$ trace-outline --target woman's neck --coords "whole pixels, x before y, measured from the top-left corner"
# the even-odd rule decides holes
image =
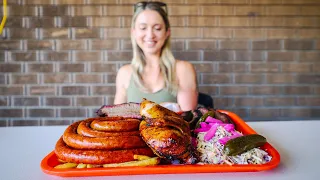
[[[161,60],[159,55],[153,54],[148,54],[150,55],[145,55],[146,67],[145,65],[144,71],[142,75],[142,79],[145,87],[151,92],[156,92],[164,88],[164,83],[163,78],[161,74],[160,63]]]
[[[160,65],[160,56],[156,55],[145,55],[146,67],[146,68],[151,69],[159,69]]]

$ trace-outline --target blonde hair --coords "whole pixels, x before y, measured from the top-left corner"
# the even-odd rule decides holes
[[[165,88],[170,94],[177,95],[177,86],[175,68],[175,63],[176,61],[170,49],[170,35],[166,40],[161,50],[160,59],[160,71],[165,81]],[[137,87],[143,91],[150,92],[144,85],[142,81],[142,76],[143,70],[146,65],[145,57],[143,52],[141,48],[136,44],[135,37],[131,33],[131,38],[133,49],[133,58],[131,64],[133,70],[132,75],[134,82]],[[136,19],[139,14],[146,9],[148,9],[156,11],[160,14],[164,21],[166,30],[167,31],[169,30],[170,26],[169,20],[167,16],[167,12],[159,6],[148,2],[145,6],[135,9],[135,11],[132,19],[131,28],[134,29]]]

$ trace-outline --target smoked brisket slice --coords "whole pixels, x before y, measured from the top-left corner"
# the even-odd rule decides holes
[[[97,113],[98,116],[103,117],[110,117],[119,116],[131,118],[136,118],[141,119],[140,110],[140,103],[122,103],[124,104],[110,105],[104,105],[99,108],[96,113]]]

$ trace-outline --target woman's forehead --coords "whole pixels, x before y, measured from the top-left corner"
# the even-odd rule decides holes
[[[142,11],[137,17],[136,20],[136,24],[164,24],[164,21],[160,14],[156,11],[152,10],[146,10]]]

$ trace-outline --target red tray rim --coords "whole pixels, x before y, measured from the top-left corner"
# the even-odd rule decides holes
[[[53,161],[57,161],[57,158],[54,152],[54,150],[47,155],[42,160],[40,165],[43,172],[47,174],[65,177],[93,176],[107,176],[130,175],[157,174],[176,174],[199,173],[205,173],[228,172],[248,172],[263,171],[272,169],[278,166],[280,162],[280,154],[271,144],[267,143],[261,148],[266,151],[272,156],[272,160],[266,164],[260,165],[206,165],[198,165],[200,164],[192,165],[161,165],[142,167],[123,167],[101,168],[93,168],[79,169],[75,168],[67,169],[56,169],[50,165]],[[236,114],[225,110],[218,110],[221,112],[226,114],[230,116],[235,123],[238,128],[241,127],[243,134],[256,134],[256,132]]]

